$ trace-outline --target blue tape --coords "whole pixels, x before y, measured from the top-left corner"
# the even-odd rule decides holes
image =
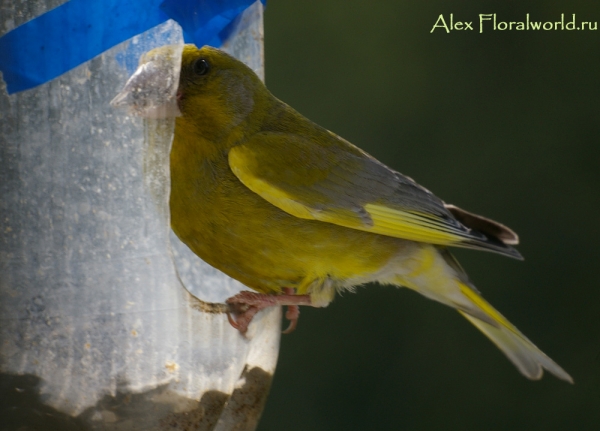
[[[82,64],[114,46],[172,18],[182,26],[186,42],[192,42],[199,46],[207,45],[220,46],[234,28],[239,16],[254,0],[72,0],[20,26],[0,37],[0,66],[9,94],[26,90],[45,83]]]
[[[187,0],[165,0],[160,7],[164,11],[182,27],[185,42],[193,43],[197,46],[209,45],[217,47],[221,46],[235,28],[239,17],[243,11],[257,0],[225,0],[209,1]],[[266,0],[261,0],[261,3],[266,4]]]

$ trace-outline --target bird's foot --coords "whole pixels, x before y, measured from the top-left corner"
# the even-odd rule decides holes
[[[283,288],[284,293],[276,295],[266,294],[244,291],[226,300],[230,310],[227,314],[229,322],[232,326],[240,331],[240,333],[245,334],[252,319],[261,310],[273,306],[284,305],[288,306],[286,317],[290,322],[289,326],[283,333],[287,334],[295,330],[299,316],[299,305],[311,305],[310,295],[295,295],[293,288]]]

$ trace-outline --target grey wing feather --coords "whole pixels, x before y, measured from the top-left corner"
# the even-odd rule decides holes
[[[497,222],[463,210],[453,205],[446,204],[427,189],[418,184],[412,179],[397,172],[365,153],[365,157],[359,157],[348,153],[339,159],[347,161],[347,163],[341,163],[331,169],[326,184],[315,184],[315,189],[326,195],[334,194],[341,207],[352,208],[366,221],[369,217],[363,206],[375,198],[404,211],[412,211],[429,214],[442,219],[445,224],[464,234],[465,241],[462,247],[493,251],[522,260],[520,253],[510,245],[518,244],[518,236],[509,228]],[[354,168],[356,161],[363,165],[359,170]]]

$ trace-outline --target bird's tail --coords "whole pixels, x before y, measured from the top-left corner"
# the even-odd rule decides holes
[[[458,311],[492,341],[509,359],[525,377],[536,380],[542,377],[544,369],[563,380],[573,383],[571,376],[567,373],[556,363],[538,348],[513,325],[466,283],[459,282],[461,292],[470,300],[472,307],[467,308],[461,307]],[[483,315],[487,318],[482,320]]]
[[[489,338],[509,359],[526,378],[533,379],[541,379],[544,369],[561,379],[573,383],[572,378],[557,364],[539,349],[513,325],[484,299],[469,281],[467,275],[447,249],[428,245],[421,245],[418,251],[414,252],[400,267],[404,268],[402,274],[397,273],[392,283],[398,285],[408,287],[427,297],[453,307]]]

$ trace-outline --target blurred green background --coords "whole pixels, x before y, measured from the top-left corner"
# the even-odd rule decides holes
[[[277,373],[259,430],[600,430],[600,295],[597,245],[600,241],[599,73],[600,69],[599,31],[503,31],[429,32],[440,14],[477,23],[479,13],[496,13],[501,21],[522,21],[529,12],[532,20],[556,21],[575,12],[577,21],[600,21],[600,3],[591,1],[433,2],[332,0],[302,1],[269,0],[265,16],[266,78],[270,91],[311,119],[346,138],[395,169],[417,180],[446,201],[505,223],[520,233],[524,263],[487,253],[459,250],[455,253],[483,295],[533,341],[575,377],[575,386],[546,375],[540,382],[527,381],[491,343],[456,312],[407,290],[369,285],[337,299],[326,309],[303,309],[297,332],[283,337]]]

